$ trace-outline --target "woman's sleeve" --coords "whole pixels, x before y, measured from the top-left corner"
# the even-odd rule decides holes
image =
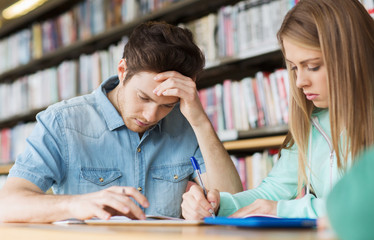
[[[265,199],[277,201],[284,199],[290,199],[295,198],[297,194],[298,172],[297,150],[294,148],[289,149],[283,149],[281,153],[281,157],[274,166],[269,174],[262,182],[259,187],[232,195],[232,194],[224,192],[220,193],[220,205],[219,216],[227,216],[232,214],[241,208],[251,204],[257,199]]]

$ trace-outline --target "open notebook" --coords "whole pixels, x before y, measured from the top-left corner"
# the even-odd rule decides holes
[[[316,228],[316,219],[304,218],[282,218],[270,215],[249,215],[242,218],[218,217],[214,218],[210,217],[205,218],[204,221],[205,224],[222,225],[236,226],[241,227],[264,228]]]
[[[178,218],[167,217],[163,216],[147,215],[145,220],[134,220],[124,216],[113,216],[108,220],[104,220],[96,218],[89,219],[87,220],[69,219],[61,221],[54,222],[54,224],[77,224],[100,225],[197,225],[204,224],[204,220],[186,220]]]

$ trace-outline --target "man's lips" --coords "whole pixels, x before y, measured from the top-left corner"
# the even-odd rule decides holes
[[[145,127],[151,124],[148,123],[145,123],[137,119],[135,119],[135,120],[137,124],[138,125],[142,127]]]

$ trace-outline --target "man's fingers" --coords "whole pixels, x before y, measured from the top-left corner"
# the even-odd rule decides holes
[[[216,213],[217,210],[220,203],[219,192],[216,190],[210,190],[212,191],[208,191],[207,195],[207,199],[210,204],[213,208],[214,212]]]
[[[162,72],[155,75],[154,80],[159,81],[163,81],[169,78],[177,78],[185,80],[192,80],[192,79],[188,77],[183,75],[180,73],[176,71],[165,71],[167,72]]]
[[[200,204],[196,199],[191,193],[186,193],[183,195],[182,210],[182,214],[185,219],[201,219],[205,217],[210,215],[210,213],[202,206]]]
[[[182,196],[188,201],[190,206],[189,207],[193,209],[197,214],[203,217],[206,217],[211,215],[210,210],[214,210],[214,209],[208,200],[207,200],[201,187],[197,185],[193,185],[192,187],[191,185],[190,191],[184,195]]]
[[[146,197],[142,194],[136,189],[132,187],[117,187],[115,191],[120,194],[123,195],[130,197],[131,197],[143,207],[145,208],[149,207],[149,202]]]
[[[161,74],[156,75],[156,77],[160,77],[155,81],[159,81],[160,83],[153,91],[156,95],[160,96],[164,95],[165,96],[180,96],[184,92],[187,94],[193,94],[196,90],[196,83],[190,78],[182,75],[182,74],[172,71],[168,71],[170,72],[159,73]],[[181,90],[185,90],[182,92],[178,92],[178,90],[176,94],[171,94],[176,92],[175,91],[171,92],[168,90],[176,90],[174,89]]]
[[[116,194],[112,194],[106,198],[105,198],[101,200],[100,204],[102,205],[104,209],[107,207],[111,208],[120,213],[127,216],[131,214],[133,214],[136,218],[141,219],[145,219],[145,217],[144,212],[129,198],[131,197]]]

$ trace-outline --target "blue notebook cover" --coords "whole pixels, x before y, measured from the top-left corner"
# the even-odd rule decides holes
[[[266,216],[249,216],[251,217],[241,218],[217,217],[216,218],[210,217],[205,218],[204,221],[205,224],[222,225],[235,226],[240,227],[263,228],[316,228],[316,219],[304,218],[282,218]]]

